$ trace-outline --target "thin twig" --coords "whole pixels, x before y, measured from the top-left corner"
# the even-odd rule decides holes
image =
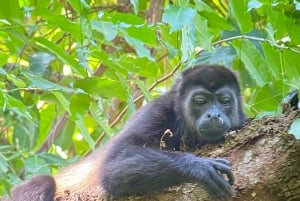
[[[67,118],[67,113],[64,113],[61,117],[55,124],[48,135],[46,139],[43,143],[38,149],[36,152],[37,153],[42,153],[44,151],[48,150],[51,146],[51,145],[54,141],[59,135],[62,131],[66,124],[68,119]]]

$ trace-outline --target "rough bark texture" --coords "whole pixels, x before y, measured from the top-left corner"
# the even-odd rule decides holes
[[[300,141],[295,139],[293,135],[288,134],[289,128],[294,119],[300,116],[300,111],[293,111],[278,117],[266,117],[262,119],[249,122],[242,130],[232,132],[227,135],[225,143],[221,145],[213,145],[206,146],[194,153],[197,155],[215,157],[224,157],[231,161],[233,165],[233,170],[235,177],[235,183],[233,187],[234,195],[232,201],[262,201],[295,201],[300,200]],[[196,184],[186,184],[181,186],[176,187],[151,195],[139,197],[133,197],[118,199],[120,201],[134,200],[145,201],[194,201],[199,200],[203,201],[210,200],[204,190]],[[86,201],[95,200],[115,200],[94,190],[90,190],[79,195],[75,195],[70,192],[66,192],[66,197],[58,200],[82,200]]]

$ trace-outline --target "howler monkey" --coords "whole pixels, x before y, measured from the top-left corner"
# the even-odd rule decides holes
[[[90,188],[98,188],[107,192],[114,197],[137,194],[146,194],[186,182],[198,183],[205,188],[213,199],[223,200],[231,196],[231,186],[234,180],[230,162],[221,158],[212,158],[198,157],[190,153],[180,152],[180,147],[184,146],[188,149],[193,149],[208,143],[214,143],[222,140],[227,131],[241,127],[245,119],[241,106],[239,85],[235,74],[225,67],[217,65],[197,65],[184,71],[170,91],[149,103],[134,113],[121,132],[110,140],[105,146],[79,162],[64,169],[54,177],[46,176],[38,176],[16,187],[12,191],[13,201],[52,201],[54,194],[59,195],[67,189],[74,193]]]

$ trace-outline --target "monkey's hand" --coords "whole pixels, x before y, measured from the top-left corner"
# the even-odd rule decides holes
[[[188,173],[191,178],[191,180],[202,185],[206,189],[210,195],[214,200],[226,200],[232,196],[231,184],[233,186],[234,178],[233,174],[231,170],[231,163],[225,159],[219,158],[205,158],[197,157],[193,155],[188,155],[190,165],[188,168]],[[224,177],[225,174],[226,180]]]

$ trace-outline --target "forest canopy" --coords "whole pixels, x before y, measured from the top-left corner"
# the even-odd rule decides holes
[[[243,107],[248,116],[258,118],[267,115],[276,115],[281,113],[281,104],[290,92],[299,88],[300,82],[300,2],[296,0],[193,0],[189,1],[183,0],[62,0],[15,0],[13,1],[0,1],[0,133],[0,195],[9,193],[10,188],[26,178],[39,174],[54,174],[62,167],[75,161],[109,139],[121,129],[128,116],[142,105],[164,93],[184,68],[197,64],[222,64],[237,72],[242,88]],[[300,120],[295,120],[291,131],[299,140],[300,136]]]

